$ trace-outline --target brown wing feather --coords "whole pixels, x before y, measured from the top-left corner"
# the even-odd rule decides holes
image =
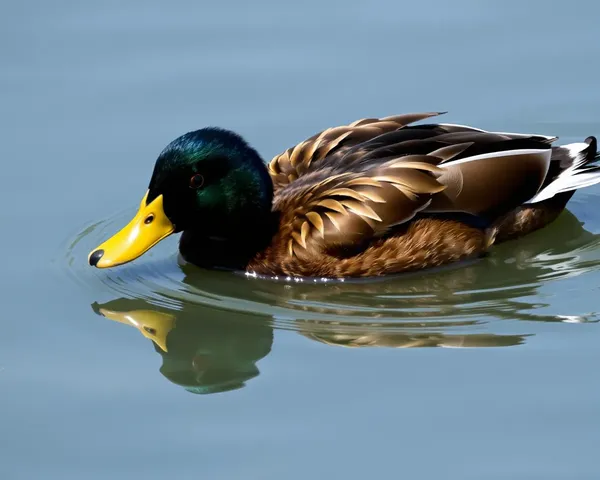
[[[359,244],[374,237],[382,236],[392,227],[408,220],[430,203],[432,195],[446,188],[435,179],[442,173],[438,167],[427,161],[432,159],[423,155],[414,155],[391,160],[363,173],[343,173],[323,178],[318,182],[283,189],[275,202],[275,209],[283,213],[282,224],[292,225],[288,241],[288,254],[302,256],[306,253]]]
[[[440,164],[444,173],[437,180],[448,188],[433,200],[427,211],[457,211],[484,216],[491,219],[510,211],[531,199],[539,190],[543,184],[550,164],[551,156],[551,149],[539,149],[535,150],[519,150],[499,152],[474,161]]]
[[[437,112],[427,112],[392,116],[379,119],[373,118],[358,120],[346,126],[330,128],[312,136],[312,137],[276,156],[269,162],[268,168],[276,190],[292,182],[309,171],[312,166],[327,157],[343,143],[344,147],[348,148],[362,143],[377,137],[383,134],[395,131],[417,121],[426,119],[441,114]]]

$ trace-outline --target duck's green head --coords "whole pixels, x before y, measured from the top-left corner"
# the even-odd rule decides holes
[[[170,234],[187,230],[209,237],[231,238],[247,234],[253,223],[268,215],[271,210],[273,194],[272,182],[260,155],[238,135],[229,131],[213,128],[207,128],[185,134],[169,144],[158,157],[146,194],[143,198],[138,212],[128,225],[89,254],[89,264],[101,268],[113,267],[136,259]]]

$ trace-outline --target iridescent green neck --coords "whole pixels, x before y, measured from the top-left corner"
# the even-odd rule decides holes
[[[164,211],[178,231],[185,231],[181,242],[182,250],[198,254],[200,250],[210,249],[214,252],[219,250],[219,245],[228,245],[229,250],[238,245],[237,250],[245,252],[242,256],[248,255],[247,250],[263,248],[274,232],[272,227],[278,222],[272,213],[273,185],[265,164],[256,151],[237,134],[224,130],[210,128],[188,133],[175,140],[164,149],[157,160],[149,187],[148,203],[162,193],[164,200]]]

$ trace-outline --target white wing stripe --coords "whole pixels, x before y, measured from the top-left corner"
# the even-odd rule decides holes
[[[525,134],[521,133],[505,132],[489,131],[481,129],[466,125],[459,124],[445,123],[439,123],[440,126],[445,127],[455,127],[468,129],[472,131],[483,133],[487,133],[501,135],[512,136],[516,138],[526,138],[537,137],[546,139],[548,141],[553,141],[558,137],[539,134]]]
[[[507,156],[535,155],[539,155],[546,158],[544,158],[549,166],[552,152],[550,148],[546,149],[519,149],[496,152],[485,154],[477,155],[449,162],[439,165],[440,168],[444,168],[475,161],[490,159],[495,159]]]

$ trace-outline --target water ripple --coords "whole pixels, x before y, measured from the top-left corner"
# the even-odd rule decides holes
[[[128,220],[132,212],[128,211],[85,227],[65,243],[57,260],[63,272],[93,301],[92,310],[104,318],[133,327],[153,343],[155,351],[162,357],[161,374],[171,382],[195,394],[210,394],[238,389],[260,374],[257,363],[270,353],[277,331],[291,331],[303,338],[323,345],[351,348],[381,348],[396,349],[434,347],[456,348],[516,347],[530,342],[552,328],[573,329],[578,324],[598,321],[594,303],[596,285],[600,284],[600,236],[585,230],[575,216],[566,212],[551,226],[524,239],[496,247],[487,258],[441,269],[378,279],[324,282],[317,279],[260,279],[238,273],[202,270],[179,262],[176,238],[167,239],[137,261],[115,269],[99,270],[87,266],[87,254]]]
[[[520,320],[526,322],[597,322],[596,312],[561,311],[561,291],[547,286],[583,275],[597,275],[600,264],[600,237],[584,229],[576,217],[567,211],[551,226],[524,239],[496,247],[490,256],[476,261],[431,271],[414,273],[387,278],[322,282],[315,279],[268,279],[254,278],[238,273],[202,270],[182,263],[177,253],[177,239],[169,239],[135,262],[115,269],[101,270],[90,268],[86,262],[88,252],[124,224],[131,212],[127,211],[83,228],[65,247],[65,272],[81,287],[99,296],[129,299],[145,302],[149,308],[160,308],[179,312],[195,307],[256,315],[277,329],[293,330],[319,341],[357,346],[401,344],[405,346],[458,345],[482,344],[489,347],[494,342],[480,335],[497,336],[504,330],[499,320]],[[457,330],[462,335],[478,335],[469,340],[442,341],[439,336]],[[523,343],[520,337],[511,344]]]

